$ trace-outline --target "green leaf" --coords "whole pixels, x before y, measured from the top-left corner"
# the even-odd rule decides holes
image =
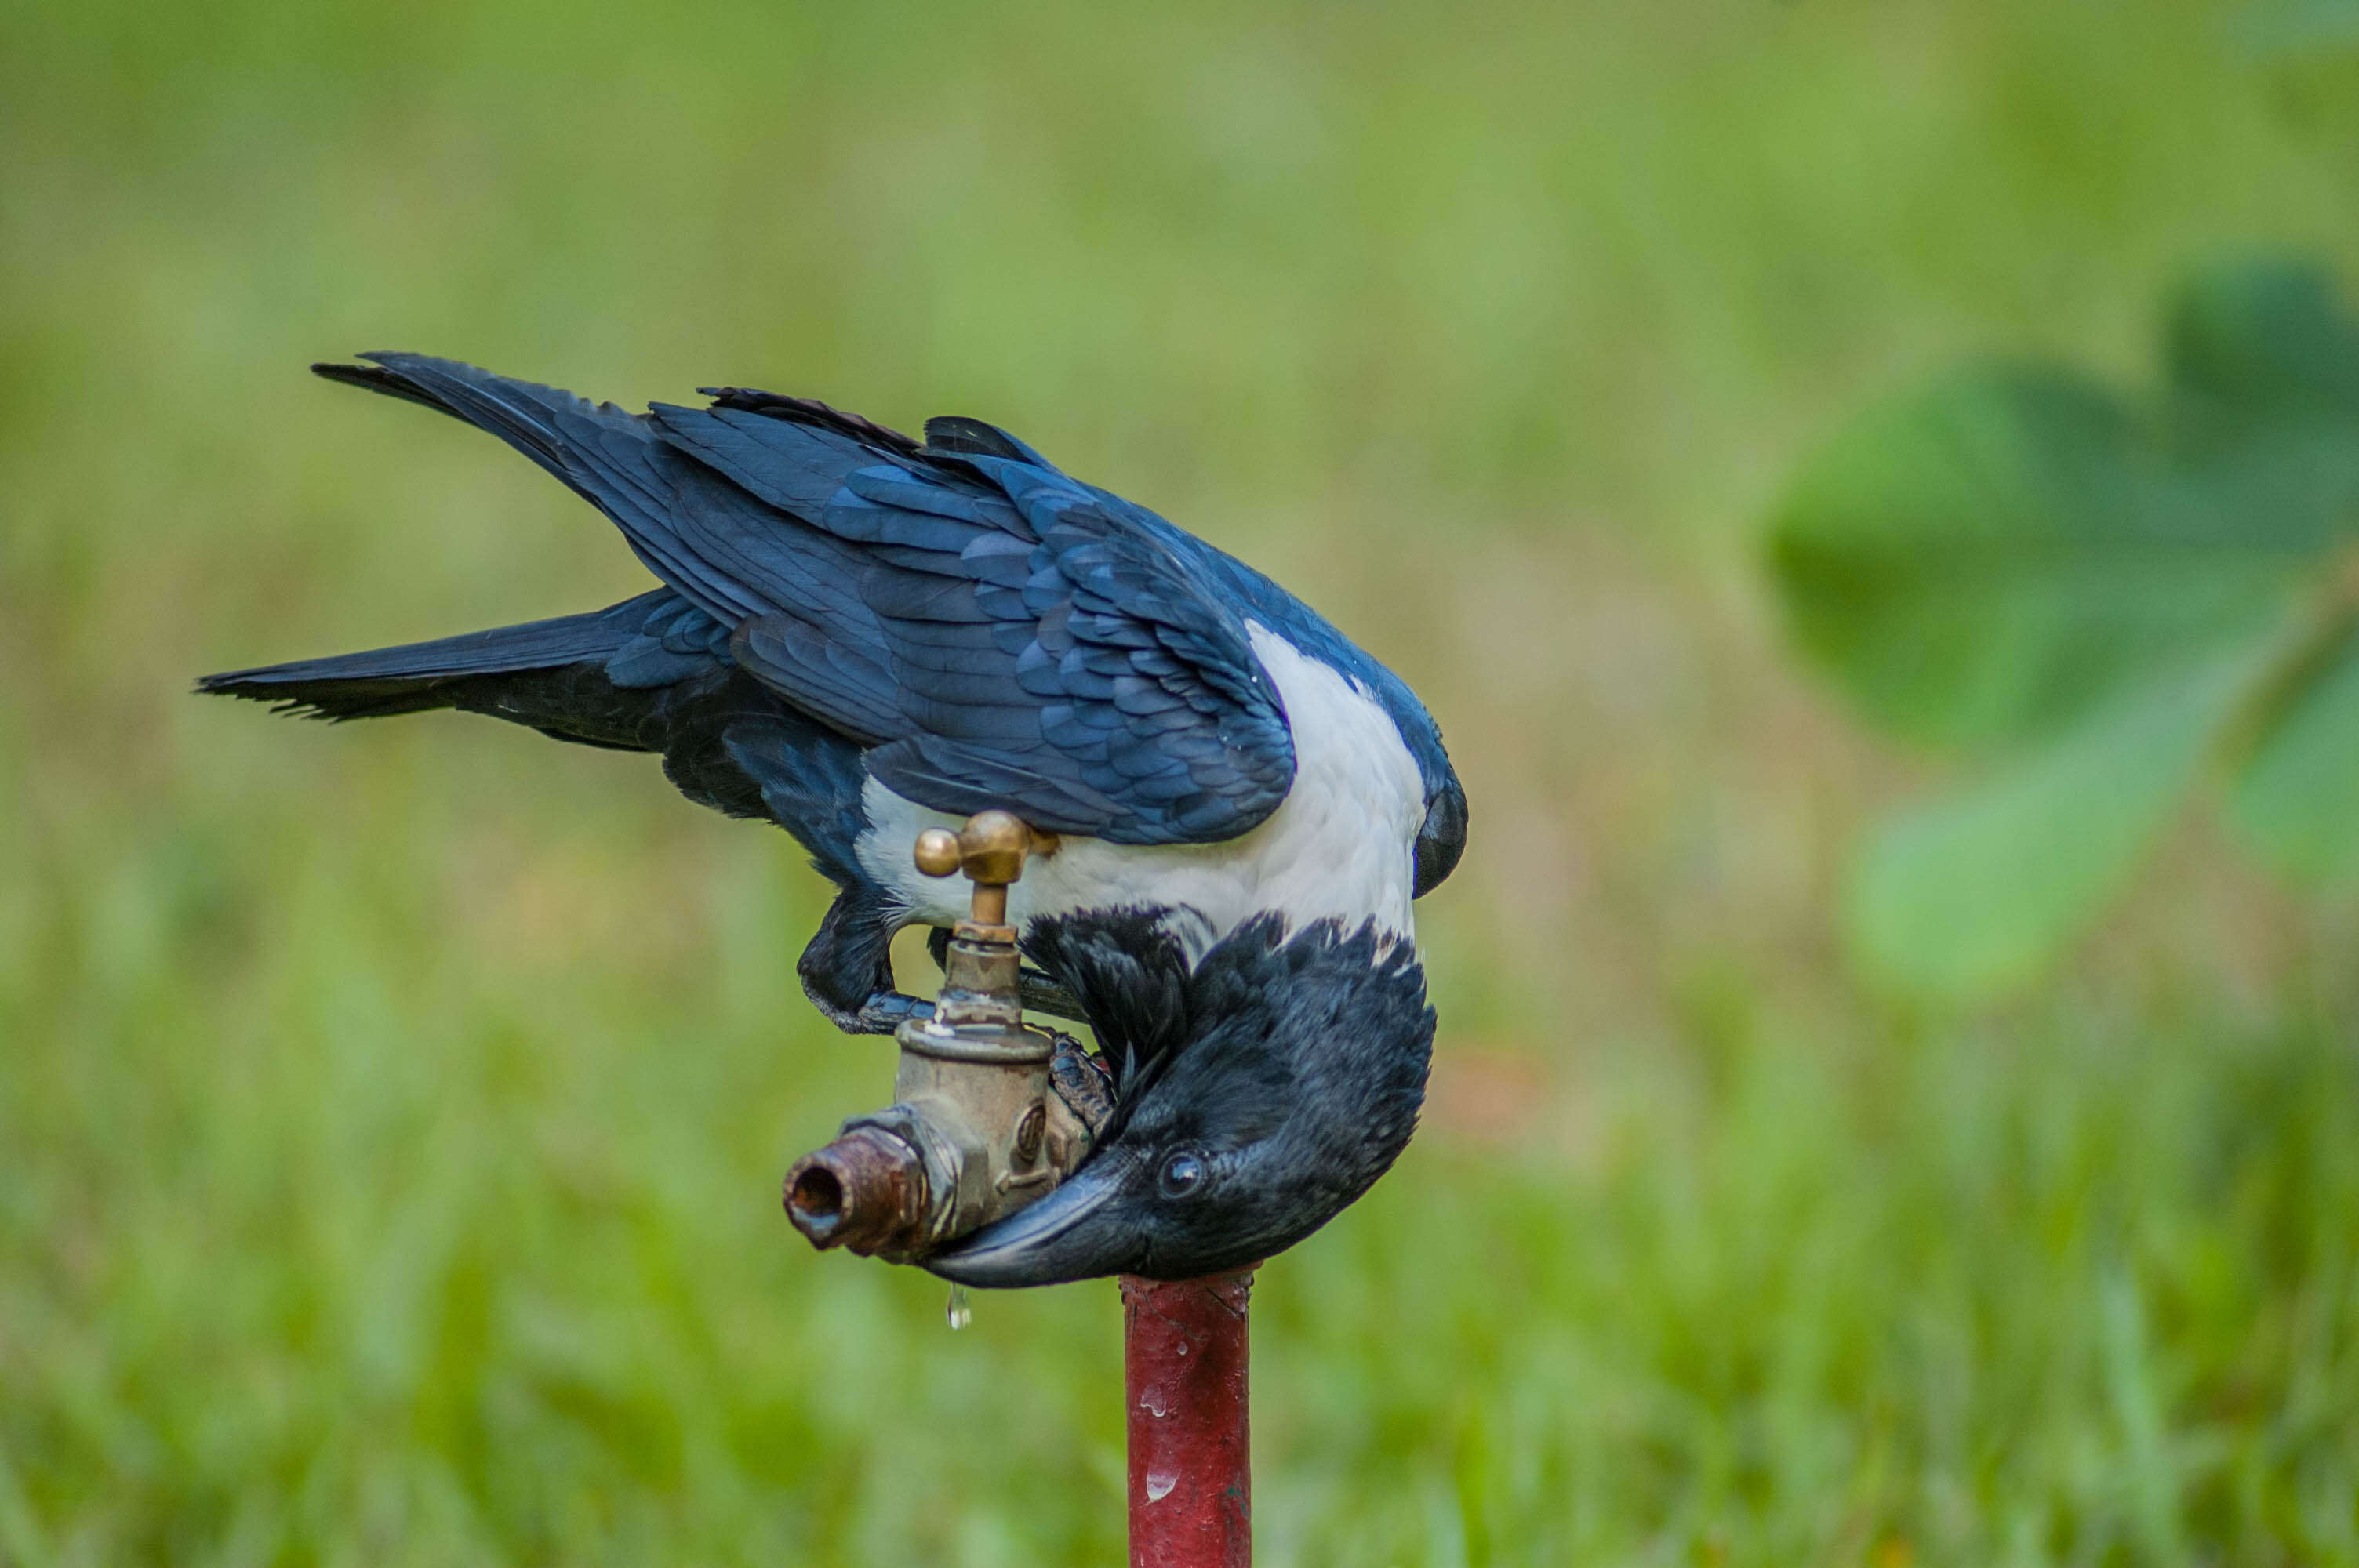
[[[2197,504],[2266,536],[2275,546],[2314,556],[2338,548],[2359,522],[2359,326],[2339,309],[2329,276],[2315,266],[2289,263],[2263,263],[2212,270],[2198,277],[2176,301],[2165,339],[2170,381],[2167,442]]]
[[[2304,676],[2275,713],[2235,783],[2229,800],[2231,818],[2268,862],[2289,881],[2314,885],[2359,880],[2359,624],[2354,624]]]
[[[1774,524],[1770,561],[1796,635],[1873,720],[1905,738],[1972,751],[2022,744],[2109,703],[2152,673],[2234,643],[2276,617],[2359,521],[2359,326],[2339,308],[2328,276],[2308,265],[2267,260],[2202,273],[2173,303],[2164,340],[2168,384],[2142,408],[2062,372],[2019,367],[1967,373],[1871,413],[1805,468]]]
[[[1845,911],[1854,951],[1872,971],[1912,989],[1955,997],[1989,994],[2028,979],[2120,891],[2190,788],[2212,735],[2253,678],[2269,644],[2263,643],[2145,686],[1963,792],[1902,810],[1872,834],[1855,868]]]
[[[2124,883],[2227,722],[2234,680],[2184,671],[2242,669],[2248,686],[2330,580],[2359,526],[2359,329],[2318,268],[2265,261],[2210,270],[2183,290],[2166,319],[2163,385],[2135,403],[2060,370],[1985,367],[1873,411],[1804,469],[1774,524],[1769,560],[1796,638],[1873,721],[1900,737],[2006,760],[1979,787],[1901,815],[1862,854],[1847,914],[1855,951],[1885,976],[1952,994],[1991,990],[2030,974]],[[2359,874],[2359,653],[2278,666],[2282,701],[2232,733],[2255,737],[2231,805],[2246,835],[2288,875],[2319,881]]]
[[[1771,562],[1796,635],[1872,719],[1904,738],[1970,749],[2014,743],[2060,730],[2161,668],[2246,635],[2274,619],[2299,574],[2310,543],[2277,538],[2267,518],[2232,503],[2242,488],[2223,473],[2181,473],[2114,398],[2060,374],[2001,370],[1969,375],[1869,416],[1808,468],[1774,527]]]
[[[2313,264],[2279,259],[2212,268],[2194,278],[2174,301],[2166,330],[2166,361],[2173,390],[2208,404],[2210,412],[2233,419],[2307,410],[2348,415],[2359,407],[2359,327],[2341,310],[2331,274]]]

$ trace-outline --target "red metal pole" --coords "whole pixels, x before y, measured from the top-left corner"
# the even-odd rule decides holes
[[[1133,1568],[1250,1568],[1251,1519],[1248,1425],[1248,1304],[1254,1268],[1230,1273],[1170,1283],[1125,1274],[1120,1281],[1125,1321],[1130,1563]]]

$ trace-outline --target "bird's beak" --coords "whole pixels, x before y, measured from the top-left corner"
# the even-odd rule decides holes
[[[1117,1272],[1132,1266],[1143,1252],[1139,1229],[1121,1217],[1121,1166],[1100,1158],[1088,1163],[1047,1197],[1016,1214],[984,1227],[921,1261],[924,1268],[953,1282],[983,1288],[1012,1288],[1058,1283]]]

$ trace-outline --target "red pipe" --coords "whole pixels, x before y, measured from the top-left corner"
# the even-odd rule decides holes
[[[1126,1275],[1120,1280],[1125,1323],[1130,1564],[1135,1568],[1250,1568],[1251,1548],[1248,1402],[1248,1304],[1254,1268],[1171,1283]]]

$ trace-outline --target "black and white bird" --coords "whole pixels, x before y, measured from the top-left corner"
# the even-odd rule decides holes
[[[429,356],[381,352],[319,374],[429,406],[501,437],[612,519],[661,587],[605,610],[427,643],[210,676],[199,687],[336,720],[449,708],[495,715],[573,742],[661,753],[670,780],[693,801],[784,827],[841,891],[798,966],[813,1002],[847,1032],[885,1032],[928,1006],[896,989],[888,945],[903,925],[955,922],[963,888],[919,874],[909,850],[919,830],[997,807],[1062,838],[1009,892],[1037,1005],[1077,1014],[1093,1027],[1112,1076],[1114,1110],[1095,1154],[1051,1196],[984,1229],[927,1266],[974,1285],[1028,1285],[1121,1271],[1183,1279],[1265,1257],[1306,1237],[1368,1188],[1412,1136],[1435,1030],[1413,935],[1412,902],[1451,873],[1463,847],[1468,808],[1433,719],[1403,682],[1270,579],[1137,505],[1068,476],[1024,443],[980,420],[934,418],[921,441],[814,401],[737,388],[706,389],[709,407],[655,405],[644,416]]]

